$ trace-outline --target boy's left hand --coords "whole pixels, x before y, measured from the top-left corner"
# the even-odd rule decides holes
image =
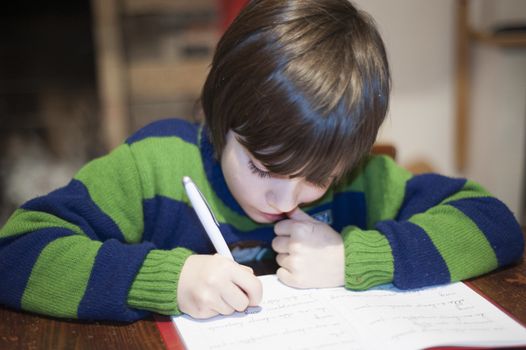
[[[277,236],[272,240],[272,247],[277,253],[276,261],[280,267],[277,272],[277,277],[284,283],[295,288],[313,288],[336,287],[344,285],[344,249],[342,237],[328,225],[313,219],[298,208],[289,215],[289,219],[278,222],[274,229]]]

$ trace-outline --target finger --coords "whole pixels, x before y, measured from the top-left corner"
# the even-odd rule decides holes
[[[204,310],[203,309],[193,312],[184,312],[196,319],[205,319],[213,317],[219,314],[218,312],[212,309],[208,309]]]
[[[290,271],[292,270],[292,265],[291,267],[290,261],[291,259],[289,254],[277,254],[276,259],[277,264],[281,267],[282,267]]]
[[[273,250],[277,252],[278,253],[288,253],[289,251],[290,237],[286,236],[276,236],[272,241],[271,245]]]
[[[238,269],[233,272],[232,281],[247,295],[249,306],[254,306],[259,304],[262,298],[262,285],[260,280],[253,274],[244,269]]]
[[[280,281],[286,285],[293,287],[297,287],[297,284],[294,278],[293,274],[289,273],[291,272],[285,268],[282,267],[278,269],[276,273],[277,277]]]
[[[235,309],[224,300],[222,299],[224,298],[219,298],[211,308],[213,310],[219,314],[224,315],[230,315],[234,313]]]
[[[275,225],[274,230],[277,236],[289,236],[293,239],[304,237],[311,234],[314,230],[314,228],[317,223],[314,219],[306,221],[299,221],[290,219],[292,220],[286,220],[282,221]]]
[[[253,268],[249,266],[240,264],[238,265],[240,266],[248,272],[252,274],[254,274]]]
[[[290,254],[278,254],[276,257],[276,261],[279,266],[285,269],[290,272],[290,273],[295,275],[297,271],[299,271],[301,266],[298,257]]]
[[[249,304],[249,300],[247,296],[238,286],[234,284],[230,284],[229,286],[224,289],[222,295],[222,299],[230,306],[235,310],[240,312],[246,310]]]
[[[218,315],[218,311],[217,311],[213,308],[211,304],[205,304],[207,305],[196,303],[194,303],[190,309],[186,310],[180,310],[184,313],[189,315],[194,318],[199,319],[204,319],[212,317]]]
[[[278,235],[282,236],[283,235],[290,235],[290,234],[293,230],[293,229],[295,222],[294,220],[282,220],[277,223],[274,227],[274,232]]]
[[[315,220],[301,209],[299,207],[287,214],[290,219],[298,221],[308,221],[312,222],[315,221]]]

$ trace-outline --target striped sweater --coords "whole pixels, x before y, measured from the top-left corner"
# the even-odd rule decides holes
[[[145,317],[150,313],[177,314],[177,283],[184,261],[191,253],[213,253],[214,249],[190,206],[181,182],[183,175],[191,176],[200,188],[215,213],[226,241],[232,247],[252,247],[259,252],[255,256],[268,255],[274,234],[272,225],[257,224],[246,216],[227,188],[220,165],[213,157],[213,149],[206,135],[206,127],[174,119],[155,122],[140,130],[108,155],[92,161],[82,168],[67,186],[27,202],[15,212],[0,231],[0,304],[58,317],[89,319],[131,321]],[[305,209],[309,214],[328,223],[342,235],[345,248],[346,288],[363,289],[390,282],[403,290],[461,280],[487,272],[521,258],[524,243],[520,227],[507,207],[474,182],[431,174],[413,176],[385,156],[370,158],[345,181],[330,189],[324,197]]]

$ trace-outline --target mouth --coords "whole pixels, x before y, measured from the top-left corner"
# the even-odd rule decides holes
[[[278,214],[273,214],[262,212],[259,213],[267,220],[271,222],[273,222],[281,220],[287,217],[286,216],[284,213]]]

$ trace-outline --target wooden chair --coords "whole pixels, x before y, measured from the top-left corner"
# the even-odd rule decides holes
[[[386,155],[396,160],[396,156],[397,152],[395,146],[394,146],[390,144],[374,144],[371,153],[375,155]]]
[[[402,165],[408,170],[415,175],[417,174],[430,173],[436,172],[433,166],[426,160],[422,159],[423,160],[415,160],[410,163]],[[374,144],[371,153],[377,155],[386,155],[390,157],[396,161],[396,157],[397,153],[396,147],[390,144]]]

